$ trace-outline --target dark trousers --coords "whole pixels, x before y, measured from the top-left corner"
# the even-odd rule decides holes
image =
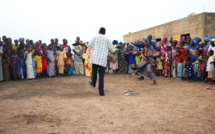
[[[96,85],[97,77],[97,72],[99,72],[99,84],[98,88],[99,92],[100,95],[104,95],[104,77],[106,68],[105,67],[94,64],[92,66],[92,85],[95,86]]]

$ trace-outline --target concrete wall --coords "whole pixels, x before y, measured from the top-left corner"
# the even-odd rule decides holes
[[[160,25],[150,28],[136,32],[126,35],[123,36],[124,41],[130,42],[134,42],[140,40],[142,40],[142,38],[146,38],[150,33],[153,37],[153,40],[166,36],[170,37],[177,36],[180,38],[182,34],[187,34],[189,33],[191,37],[199,37],[203,39],[204,36],[207,35],[211,36],[211,35],[215,34],[215,13],[202,13],[193,16],[184,18]]]
[[[205,14],[205,33],[204,34],[209,36],[210,37],[215,35],[215,13],[209,13]]]

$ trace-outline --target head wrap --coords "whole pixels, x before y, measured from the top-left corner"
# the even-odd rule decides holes
[[[171,37],[170,38],[169,42],[171,42],[175,39],[172,37]]]
[[[24,40],[24,38],[19,38],[19,42],[20,41]]]
[[[165,41],[168,41],[168,37],[166,36],[164,36],[162,40],[163,44]]]
[[[198,45],[199,42],[198,42],[197,38],[193,38],[193,41],[195,45]]]
[[[211,36],[211,39],[215,39],[215,36]]]
[[[151,42],[147,39],[146,38],[145,43],[149,43]]]
[[[211,39],[207,36],[205,36],[204,40],[209,42],[210,40]]]
[[[178,37],[179,36],[175,36],[174,35],[173,40],[175,40],[179,42],[180,41]]]

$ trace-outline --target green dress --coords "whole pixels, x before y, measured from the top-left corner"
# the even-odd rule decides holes
[[[117,73],[121,74],[125,74],[126,72],[126,57],[125,59],[126,53],[123,51],[119,51],[118,54],[118,69]]]

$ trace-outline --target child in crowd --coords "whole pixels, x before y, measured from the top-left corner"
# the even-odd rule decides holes
[[[202,80],[203,82],[207,82],[207,80],[208,72],[206,71],[208,58],[207,53],[203,53],[203,57],[200,69],[201,71]]]
[[[25,60],[27,73],[26,78],[29,79],[34,79],[35,77],[36,70],[35,61],[33,59],[33,52],[35,51],[31,52],[31,47],[28,47],[26,53],[25,59],[26,61]],[[34,66],[35,68],[35,73],[34,70]]]
[[[19,56],[20,66],[20,79],[23,80],[24,80],[25,72],[25,61],[23,53],[19,53],[18,56]]]
[[[181,57],[180,60],[178,64],[177,65],[177,78],[178,80],[182,80],[183,70],[183,65]]]
[[[2,59],[3,61],[2,57],[3,52],[4,54],[3,49],[3,44],[0,39],[0,82],[3,81],[3,72],[2,68],[3,64],[2,66]]]
[[[209,53],[209,58],[207,63],[207,67],[206,71],[208,72],[208,79],[210,82],[211,84],[214,79],[215,81],[215,65],[214,67],[215,63],[214,57],[213,54],[214,56],[214,51],[213,50],[209,50],[208,55]]]
[[[114,74],[118,73],[117,72],[117,70],[119,66],[118,65],[118,61],[117,59],[117,61],[113,62],[110,61],[110,67],[113,71]],[[114,50],[113,55],[118,59],[118,54],[119,49],[118,48],[118,44],[117,46],[118,43],[115,39],[112,43],[114,46]]]
[[[50,44],[48,47],[47,53],[48,63],[48,76],[51,77],[55,76],[55,60],[53,48]]]
[[[55,75],[56,77],[59,73],[58,72],[58,67],[57,62],[58,64],[57,57],[58,51],[59,51],[60,50],[60,46],[59,45],[59,50],[57,48],[58,47],[54,47],[54,56],[55,70]]]
[[[66,53],[67,57],[65,63],[65,71],[64,75],[66,76],[70,75],[68,74],[72,64],[72,54],[68,52]]]
[[[35,58],[36,54],[36,50],[34,48],[32,51],[32,63],[34,75],[34,77],[33,76],[31,77],[35,78],[37,77],[36,66]],[[30,63],[29,62],[29,64],[30,64]],[[27,72],[28,72],[28,71],[27,70]]]
[[[5,51],[2,56],[3,70],[3,80],[5,81],[9,81],[10,79],[10,60],[9,51]]]
[[[61,45],[60,50],[59,52],[58,50],[57,59],[58,72],[60,76],[63,76],[64,72],[65,61],[67,57],[65,51],[63,51],[63,47]]]
[[[129,64],[129,72],[128,70],[129,74],[132,74],[133,70],[131,69],[135,67],[135,56],[132,51],[133,49],[132,45],[131,47],[130,45],[128,48],[127,56],[128,54]]]
[[[141,60],[141,53],[137,53],[135,57],[135,62],[137,66],[140,62]]]
[[[42,78],[42,71],[43,67],[42,64],[42,60],[41,51],[37,51],[36,54],[35,58],[36,66],[37,78]]]
[[[164,67],[164,71],[165,69],[164,73],[166,77],[171,77],[171,48],[169,47],[167,47],[167,52],[165,54]]]
[[[162,61],[161,57],[163,56],[159,55],[161,56],[157,56],[156,59],[156,63],[157,69],[156,67],[157,72],[157,76],[162,76],[163,64],[162,66]],[[158,52],[160,52],[161,48],[161,42],[159,42],[157,49]]]
[[[186,54],[187,58],[186,56],[185,69],[185,73],[184,78],[188,80],[192,80],[193,74],[193,68],[191,60],[191,57],[189,53],[187,56]]]
[[[20,63],[19,58],[15,49],[13,51],[12,49],[11,55],[12,53],[10,60],[10,66],[12,79],[16,80],[19,79],[20,79]]]
[[[201,69],[200,71],[201,64],[200,60],[202,60],[202,58],[203,57],[200,56],[196,57],[196,58],[195,62],[192,63],[194,72],[194,80],[199,81],[201,77]]]
[[[47,69],[48,71],[48,63],[47,56],[47,52],[48,51],[44,50],[42,56],[42,62],[43,74],[43,78],[48,78]]]

